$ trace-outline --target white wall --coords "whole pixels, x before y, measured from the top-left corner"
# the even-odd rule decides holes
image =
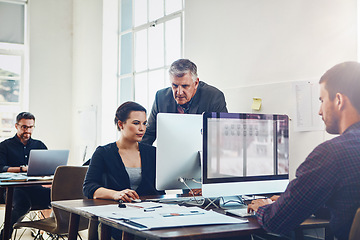
[[[73,107],[72,118],[74,126],[72,130],[73,152],[78,161],[83,159],[85,148],[87,148],[86,152],[85,161],[91,156],[97,145],[103,145],[116,140],[116,130],[113,120],[117,104],[117,48],[118,0],[73,0],[74,4],[74,20],[73,25],[74,29],[73,42],[74,46],[73,51],[74,60],[73,81]]]
[[[117,85],[116,81],[117,59],[117,0],[64,0],[60,1],[52,0],[29,0],[30,62],[30,96],[29,111],[36,115],[36,128],[33,137],[44,141],[50,149],[71,149],[69,163],[77,165],[82,163],[84,156],[85,148],[87,148],[85,160],[89,158],[97,145],[104,144],[116,139],[116,129],[113,123],[113,118],[117,102],[116,97]]]
[[[292,81],[317,79],[329,68],[335,64],[347,60],[356,60],[357,23],[356,0],[292,0],[257,0],[185,0],[185,57],[192,59],[198,65],[200,78],[224,91],[231,112],[251,112],[250,105],[243,101],[251,96],[257,94],[257,88],[264,99],[263,105],[267,112],[288,113],[291,118],[292,100],[280,98],[282,94],[289,97],[288,88]],[[117,50],[115,24],[109,24],[117,11],[116,0],[29,0],[30,26],[30,110],[38,117],[34,137],[41,139],[51,148],[71,148],[71,162],[81,163],[85,145],[91,142],[94,146],[115,140],[116,131],[112,121],[116,106],[116,100],[112,96],[117,92],[116,79],[116,61],[113,56]],[[291,175],[309,152],[327,136],[322,132],[292,133],[290,154],[291,160]],[[86,116],[91,116],[96,108],[96,122],[86,121]],[[92,123],[96,125],[95,134],[91,127]],[[95,139],[83,139],[95,135]],[[277,95],[271,95],[276,89]],[[261,91],[267,87],[269,91]],[[88,152],[91,156],[92,148]]]
[[[339,0],[296,0],[292,1],[282,0],[260,0],[256,1],[248,0],[186,0],[185,17],[185,57],[189,58],[197,64],[200,78],[224,91],[230,112],[252,112],[250,103],[252,97],[262,97],[264,109],[258,113],[286,113],[293,119],[294,100],[289,92],[292,82],[313,79],[319,79],[324,72],[334,65],[342,61],[357,60],[357,30],[356,0],[343,1]],[[294,121],[291,121],[290,144],[290,178],[294,177],[295,170],[313,148],[325,139],[324,131],[315,132],[297,133],[293,131]]]
[[[93,149],[96,142],[93,138],[97,136],[98,132],[98,127],[94,124],[101,124],[98,117],[99,109],[101,102],[101,75],[102,71],[101,67],[102,63],[101,59],[102,29],[102,0],[96,0],[88,1],[84,0],[73,0],[74,8],[74,15],[73,27],[74,31],[73,40],[73,56],[74,60],[73,79],[73,103],[72,116],[73,126],[71,135],[73,142],[72,149],[77,161],[82,161],[86,145]]]
[[[30,60],[29,111],[35,115],[36,119],[36,128],[33,135],[34,138],[41,139],[47,145],[49,149],[70,149],[72,138],[71,134],[72,130],[72,70],[73,66],[72,53],[72,24],[73,20],[72,15],[72,0],[64,0],[60,1],[50,0],[29,0],[29,19],[30,43],[29,47]]]

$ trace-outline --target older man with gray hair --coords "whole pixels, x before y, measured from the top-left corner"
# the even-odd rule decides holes
[[[204,112],[227,112],[226,104],[224,94],[218,89],[199,80],[197,73],[197,67],[194,63],[187,59],[179,59],[172,63],[169,71],[171,86],[157,91],[150,115],[148,121],[148,128],[141,142],[147,143],[151,145],[156,139],[156,117],[158,113],[174,113],[197,114],[201,114]]]

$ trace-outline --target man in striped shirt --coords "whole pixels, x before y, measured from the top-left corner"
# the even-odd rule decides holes
[[[296,172],[296,178],[290,182],[285,192],[278,197],[267,199],[254,200],[248,207],[249,211],[256,211],[256,217],[263,228],[268,232],[286,235],[314,213],[325,206],[330,211],[330,226],[338,240],[348,239],[351,226],[355,213],[360,204],[360,64],[356,62],[347,62],[336,65],[326,72],[320,79],[320,98],[321,104],[319,113],[326,126],[326,131],[331,134],[341,134],[336,137],[317,146],[299,167]]]

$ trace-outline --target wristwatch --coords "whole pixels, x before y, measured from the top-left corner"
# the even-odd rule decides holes
[[[22,166],[20,166],[20,172],[24,172]]]

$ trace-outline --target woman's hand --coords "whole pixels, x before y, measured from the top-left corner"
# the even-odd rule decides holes
[[[113,196],[113,199],[117,201],[121,200],[125,202],[130,202],[134,199],[139,199],[139,197],[136,191],[130,189],[126,189],[121,191],[116,191]]]

